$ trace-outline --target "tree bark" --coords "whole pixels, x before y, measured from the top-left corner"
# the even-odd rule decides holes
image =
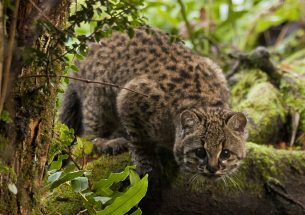
[[[40,214],[40,189],[42,185],[47,159],[48,148],[52,137],[52,131],[55,114],[55,105],[57,92],[59,83],[59,79],[52,79],[52,85],[47,78],[41,78],[36,80],[30,79],[17,79],[21,75],[35,75],[40,72],[43,68],[34,65],[26,66],[21,59],[21,54],[25,47],[33,47],[45,53],[54,42],[52,35],[44,35],[39,33],[35,27],[35,22],[41,18],[46,19],[59,29],[63,27],[66,18],[68,14],[70,1],[66,0],[46,1],[29,0],[27,1],[20,1],[19,7],[16,7],[17,13],[17,22],[15,44],[12,56],[11,68],[9,74],[8,85],[5,102],[5,109],[9,112],[12,119],[10,123],[0,123],[0,214]],[[63,70],[62,64],[52,61],[55,75],[61,75]],[[8,17],[8,23],[12,24],[12,17]],[[15,185],[17,190],[13,189]],[[15,195],[14,190],[18,192]],[[12,53],[5,53],[9,55]]]

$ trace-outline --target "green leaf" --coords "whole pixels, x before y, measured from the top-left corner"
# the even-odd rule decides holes
[[[135,170],[130,169],[130,173],[129,177],[130,181],[130,184],[133,185],[139,181],[140,181],[140,177],[139,176]]]
[[[80,171],[71,172],[64,175],[64,176],[57,180],[52,183],[50,189],[53,189],[68,181],[70,181],[78,177],[82,176],[85,171],[84,170],[80,170]]]
[[[148,177],[146,174],[141,180],[134,185],[129,188],[126,192],[119,197],[117,197],[111,205],[107,206],[104,210],[100,211],[97,211],[97,215],[119,214],[123,214],[127,213],[130,209],[137,205],[140,201],[145,195],[147,191],[148,183]]]
[[[142,213],[141,209],[139,208],[130,215],[141,215]]]
[[[62,173],[61,170],[60,172],[56,172],[49,176],[48,178],[48,182],[51,183],[52,183],[59,179]]]
[[[84,58],[85,57],[79,54],[76,54],[75,57],[79,60],[83,60]]]
[[[72,190],[73,188],[74,192],[81,192],[87,189],[88,187],[88,178],[86,177],[78,177],[74,179],[71,182]]]
[[[70,67],[73,71],[78,72],[79,70],[79,68],[75,65],[73,63]]]
[[[130,170],[131,169],[135,169],[135,167],[133,166],[127,166],[124,170],[123,172],[115,173],[111,173],[107,179],[102,179],[98,181],[95,185],[95,188],[103,190],[103,189],[111,187],[114,183],[119,183],[117,182],[123,181],[128,177]]]
[[[64,83],[69,84],[69,78],[65,77],[63,78],[64,82]]]
[[[50,168],[48,169],[53,170],[58,170],[60,169],[62,165],[62,161],[68,158],[69,156],[66,154],[62,155],[59,156],[57,161],[53,161],[51,164]]]

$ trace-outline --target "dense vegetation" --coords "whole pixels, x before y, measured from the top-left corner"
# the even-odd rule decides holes
[[[261,197],[264,187],[277,194],[281,192],[278,188],[291,180],[285,172],[291,172],[290,164],[299,172],[300,180],[304,179],[305,119],[305,4],[300,0],[273,1],[255,0],[218,0],[214,1],[178,0],[140,0],[106,1],[100,0],[66,1],[65,8],[70,8],[70,12],[62,15],[61,22],[55,19],[56,14],[49,13],[48,7],[55,6],[50,3],[41,5],[30,0],[26,3],[36,12],[30,23],[23,22],[31,27],[26,37],[22,35],[22,7],[26,7],[18,1],[0,3],[1,16],[0,35],[0,110],[1,114],[0,135],[0,162],[1,186],[6,189],[1,196],[0,212],[22,213],[17,209],[13,209],[13,201],[22,206],[26,189],[22,195],[22,186],[36,177],[41,177],[42,181],[33,185],[35,196],[29,210],[49,214],[64,213],[121,214],[128,212],[134,214],[142,214],[138,204],[147,191],[147,176],[139,178],[126,154],[113,158],[104,156],[98,160],[92,154],[93,145],[85,138],[75,137],[72,130],[57,122],[55,111],[60,107],[61,97],[66,85],[69,81],[69,73],[78,71],[74,59],[83,60],[87,53],[87,43],[96,41],[109,35],[114,31],[125,31],[132,37],[134,28],[145,23],[164,30],[172,35],[173,40],[184,40],[186,46],[203,55],[212,58],[223,68],[229,83],[232,97],[231,102],[233,109],[243,111],[249,115],[249,127],[249,156],[237,176],[238,180],[231,178],[220,185],[199,179],[192,188],[195,192],[200,189],[215,193],[219,192],[226,193],[242,189]],[[17,154],[26,154],[19,159],[24,161],[32,147],[39,146],[28,166],[28,174],[24,176],[9,159]],[[179,188],[189,176],[179,175],[173,184]],[[302,208],[302,203],[285,193],[291,204]],[[19,146],[31,142],[31,148],[23,151]],[[43,171],[32,175],[31,170],[39,166]],[[46,148],[48,154],[38,153],[41,148]],[[249,167],[255,169],[254,177],[248,171]],[[63,169],[63,164],[68,160],[73,161]],[[169,169],[175,170],[173,163],[169,163]],[[46,99],[50,99],[45,106],[41,105]],[[29,130],[21,131],[28,124]],[[262,143],[270,147],[256,146]],[[244,183],[250,178],[252,184]],[[43,196],[41,203],[38,196]],[[287,151],[271,149],[280,148]],[[20,120],[23,116],[28,120]],[[16,131],[10,133],[10,128]]]

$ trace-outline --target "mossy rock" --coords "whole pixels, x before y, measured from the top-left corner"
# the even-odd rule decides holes
[[[257,69],[250,69],[252,70],[247,70],[239,72],[234,79],[236,79],[236,83],[232,86],[231,90],[231,107],[235,107],[242,101],[246,98],[248,93],[252,87],[256,84],[264,82],[267,82],[268,78],[266,74],[261,71]]]
[[[277,142],[281,138],[279,134],[287,118],[287,111],[283,103],[282,95],[279,90],[267,81],[267,75],[259,70],[254,69],[252,70],[246,70],[238,74],[237,79],[237,83],[231,88],[231,104],[234,110],[243,112],[247,114],[249,121],[248,126],[247,126],[249,135],[248,140],[254,142],[267,144]]]
[[[280,130],[281,130],[286,120],[287,111],[284,107],[280,94],[276,88],[271,84],[267,82],[263,82],[253,86],[249,91],[246,97],[235,109],[241,111],[245,112],[248,116],[249,122],[247,127],[249,135],[248,140],[253,142],[262,143],[273,143],[277,141],[279,137]]]
[[[176,174],[169,177],[164,177],[162,193],[162,203],[158,207],[160,214],[203,214],[203,212],[213,212],[213,214],[227,214],[222,211],[229,210],[230,214],[263,214],[266,210],[273,214],[290,213],[298,214],[302,210],[296,205],[290,204],[288,207],[283,203],[269,197],[266,189],[266,185],[271,184],[279,184],[289,191],[296,190],[290,197],[295,199],[305,205],[305,175],[305,153],[301,151],[276,150],[271,147],[264,146],[251,143],[247,143],[247,156],[243,163],[236,173],[221,180],[212,180],[199,176],[194,179],[193,175],[175,170]],[[76,214],[84,208],[79,198],[70,190],[68,186],[63,185],[53,191],[52,196],[50,192],[44,200],[45,210],[48,214]],[[93,183],[102,178],[107,178],[110,172],[115,172],[123,170],[126,165],[130,164],[130,157],[126,152],[125,154],[114,156],[103,156],[97,160],[89,164],[86,168],[93,169],[92,179]],[[171,172],[173,159],[165,165],[166,172]],[[284,204],[280,209],[274,206],[275,202],[277,204]],[[290,180],[299,181],[295,183]]]

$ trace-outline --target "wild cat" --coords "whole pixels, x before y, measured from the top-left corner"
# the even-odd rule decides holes
[[[225,78],[218,66],[209,59],[196,54],[179,42],[172,42],[169,36],[159,30],[146,27],[136,28],[134,37],[130,38],[125,33],[115,33],[111,36],[103,39],[98,43],[90,45],[90,50],[87,58],[79,63],[80,72],[72,74],[76,77],[115,84],[139,92],[137,93],[122,89],[94,84],[72,81],[68,87],[64,99],[60,117],[62,122],[75,129],[77,135],[94,137],[96,145],[101,152],[110,153],[117,153],[128,148],[132,156],[133,161],[141,173],[147,173],[160,167],[160,162],[155,150],[157,144],[166,146],[172,150],[176,161],[181,168],[201,175],[219,177],[233,172],[239,165],[245,154],[246,127],[247,121],[245,114],[231,111],[228,104],[229,94]]]

